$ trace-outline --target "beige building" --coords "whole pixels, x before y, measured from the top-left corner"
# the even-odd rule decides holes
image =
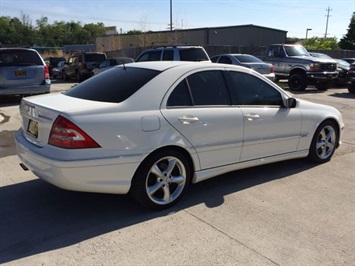
[[[245,46],[254,47],[267,46],[272,43],[282,43],[286,41],[287,35],[287,31],[259,26],[253,25],[242,25],[240,26],[234,26],[192,29],[168,31],[152,32],[148,32],[141,34],[119,34],[99,37],[95,39],[96,50],[100,52],[106,52],[122,50],[130,48],[147,47],[170,45],[177,45],[181,44],[190,45],[213,46]]]

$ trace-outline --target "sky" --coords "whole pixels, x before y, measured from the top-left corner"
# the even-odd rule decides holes
[[[326,32],[328,37],[336,37],[339,41],[347,32],[352,15],[355,10],[355,0],[229,0],[121,0],[9,0],[0,0],[0,16],[21,18],[23,14],[27,15],[35,26],[37,20],[43,17],[47,17],[49,22],[60,21],[74,21],[83,24],[104,22],[105,26],[116,26],[118,32],[124,33],[131,30],[154,31],[161,31],[170,29],[170,19],[173,23],[173,28],[186,29],[246,25],[250,24],[287,31],[287,37],[305,38],[307,33],[308,38],[313,37],[324,37]]]

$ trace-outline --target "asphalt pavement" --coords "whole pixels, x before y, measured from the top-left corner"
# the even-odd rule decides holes
[[[19,113],[17,100],[0,100],[0,264],[13,265],[204,265],[355,265],[355,94],[349,94],[346,88],[333,88],[323,93],[312,89],[296,94],[297,97],[334,106],[341,111],[345,124],[343,143],[329,163],[318,165],[302,160],[294,160],[241,170],[219,176],[191,186],[179,204],[170,209],[156,212],[143,209],[127,195],[111,195],[65,191],[39,180],[29,171],[25,172],[20,168],[14,145],[13,136],[20,126],[21,119]],[[53,82],[52,91],[61,91],[71,87],[74,83]]]

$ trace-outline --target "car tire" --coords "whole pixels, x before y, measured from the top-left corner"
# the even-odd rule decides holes
[[[69,80],[69,76],[67,75],[65,71],[63,71],[62,74],[62,78],[64,81],[68,81]]]
[[[320,124],[315,133],[312,140],[309,152],[308,159],[314,162],[319,163],[324,163],[329,161],[333,155],[337,146],[339,134],[334,122],[330,121],[325,121]]]
[[[79,71],[76,71],[76,73],[75,77],[77,82],[81,82],[82,80],[82,76],[81,76]]]
[[[321,91],[325,91],[329,89],[332,86],[333,82],[331,81],[327,81],[323,82],[325,81],[322,82],[318,81],[315,85],[316,88]]]
[[[293,73],[289,78],[288,82],[289,88],[290,90],[295,91],[304,91],[308,85],[308,81],[306,75],[303,73]]]
[[[353,83],[349,84],[347,86],[349,93],[355,93],[355,84]]]
[[[177,203],[181,198],[185,192],[191,181],[192,173],[190,164],[186,157],[181,153],[175,150],[161,150],[147,157],[138,168],[132,180],[131,188],[130,192],[134,199],[147,208],[160,210],[168,208]]]

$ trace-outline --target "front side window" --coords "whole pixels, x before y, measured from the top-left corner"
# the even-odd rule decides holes
[[[278,46],[273,46],[275,47],[271,47],[268,53],[268,55],[270,58],[279,57],[280,57],[280,47]]]
[[[271,85],[259,78],[250,74],[239,72],[234,72],[230,72],[233,84],[233,88],[236,96],[238,105],[246,105],[269,106],[283,106],[282,98],[280,92],[275,89]]]

